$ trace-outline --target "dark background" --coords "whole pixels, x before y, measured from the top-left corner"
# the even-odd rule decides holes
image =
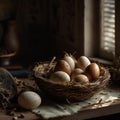
[[[34,62],[41,61],[50,60],[55,56],[60,57],[62,56],[64,52],[73,53],[77,53],[74,55],[79,56],[84,54],[84,44],[83,46],[84,40],[84,31],[84,27],[83,23],[84,19],[84,0],[30,0],[0,0],[0,48],[8,49],[11,51],[15,51],[18,53],[13,57],[13,62],[18,63],[24,66],[28,66],[33,64]],[[92,119],[93,120],[102,120],[106,119],[113,120],[118,120],[120,116],[120,114],[114,114],[116,115],[111,115],[109,116]],[[15,21],[15,23],[11,25],[8,23],[11,21]],[[8,29],[10,28],[14,28],[15,26],[15,30]],[[7,37],[8,33],[10,33],[10,37]]]

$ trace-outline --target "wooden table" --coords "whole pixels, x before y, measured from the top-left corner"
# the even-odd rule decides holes
[[[96,117],[102,117],[102,118],[99,118],[99,120],[102,120],[103,119],[102,115],[103,116],[109,115],[113,115],[117,113],[120,113],[120,101],[117,101],[115,102],[110,105],[103,107],[99,105],[100,106],[94,105],[96,106],[90,106],[89,108],[85,108],[80,111],[79,112],[69,116],[62,117],[51,119],[49,120],[76,120],[91,119],[91,120],[95,118],[96,120]],[[19,116],[21,114],[25,115],[21,118],[15,119],[14,116],[7,115],[3,112],[0,112],[0,120],[44,120],[39,116],[38,116],[31,112],[26,110],[22,110],[24,111],[18,112],[15,113]],[[26,78],[25,79],[21,78],[23,79],[19,79],[25,81],[25,83],[28,83],[33,85],[34,83],[35,85],[34,81],[32,81]],[[120,114],[118,114],[118,117],[120,117]],[[111,117],[112,116],[110,116],[110,120],[112,120]],[[109,119],[109,116],[106,118]],[[114,116],[113,117],[114,119]]]
[[[102,120],[105,118],[112,120],[114,119],[115,115],[113,114],[120,113],[120,103],[116,103],[111,105],[110,106],[101,108],[94,109],[88,108],[90,109],[86,109],[82,111],[81,111],[78,113],[70,116],[57,118],[55,119],[50,119],[53,120],[78,120],[89,119],[93,120],[91,119],[95,119],[97,118],[95,117],[100,117],[102,118],[98,118],[96,119]],[[21,111],[23,112],[19,112],[15,113],[18,114],[18,115],[22,113],[23,115],[24,113],[24,118],[18,118],[18,120],[43,120],[43,119],[36,115],[31,112],[27,111]],[[1,112],[0,115],[0,120],[14,120],[13,118],[15,117],[7,115],[3,112]],[[119,119],[120,115],[120,114],[117,114],[116,118],[117,116]],[[113,115],[111,116],[104,117],[102,116],[107,116],[105,115]],[[113,116],[113,119],[112,118]]]

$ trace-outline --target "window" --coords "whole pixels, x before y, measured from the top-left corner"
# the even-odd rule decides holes
[[[115,4],[115,0],[85,0],[85,16],[84,21],[85,19],[84,26],[84,30],[85,44],[84,42],[85,48],[85,55],[92,57],[102,58],[105,59],[112,60],[112,59],[115,54],[116,42],[115,41],[116,37],[115,32],[116,32],[115,23]]]
[[[108,58],[112,58],[113,55],[114,57],[115,53],[115,0],[101,0],[101,33],[100,48],[100,55]]]

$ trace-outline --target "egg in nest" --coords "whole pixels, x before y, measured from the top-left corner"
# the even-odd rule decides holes
[[[60,60],[58,60],[54,69],[55,73],[57,71],[63,71],[67,73],[69,75],[70,75],[72,71],[70,66],[68,62],[62,59]]]
[[[85,71],[85,75],[88,76],[88,77],[90,81],[94,81],[99,78],[100,74],[100,68],[98,64],[96,63],[91,63],[91,64],[87,66]]]
[[[53,73],[52,73],[50,77],[50,80],[53,81],[58,84],[65,84],[69,82],[70,82],[70,77],[66,72],[62,71],[57,71]]]
[[[77,61],[76,66],[76,67],[80,68],[84,71],[88,65],[90,65],[91,62],[90,61],[86,56],[80,56]]]
[[[79,85],[80,83],[82,85],[89,84],[89,80],[87,76],[83,74],[79,74],[78,76],[77,74],[73,80],[73,82]]]

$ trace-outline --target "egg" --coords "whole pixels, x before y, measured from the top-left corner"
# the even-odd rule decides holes
[[[18,97],[18,103],[22,108],[30,110],[37,108],[41,103],[41,98],[36,92],[30,91],[25,91],[21,93],[20,94]]]
[[[58,60],[54,69],[54,71],[63,71],[67,73],[69,76],[71,74],[71,70],[72,71],[70,66],[69,63],[68,64],[65,60],[61,59],[62,60]]]
[[[79,68],[75,68],[72,72],[71,75],[71,79],[74,79],[75,76],[80,74],[84,72],[83,70]]]
[[[77,67],[82,69],[84,71],[87,66],[91,63],[89,59],[85,56],[80,56],[77,61],[76,65]]]
[[[89,82],[89,80],[87,76],[83,74],[82,74],[75,76],[75,78],[73,80],[75,83],[85,85],[83,84],[88,84]]]
[[[97,63],[91,63],[90,65],[86,67],[85,74],[86,75],[87,75],[90,81],[93,81],[99,78],[100,74],[100,69]]]
[[[51,80],[59,84],[65,84],[70,81],[70,77],[66,72],[62,71],[57,71],[53,73],[52,73],[50,77],[50,81]]]
[[[64,56],[64,60],[70,65],[72,72],[74,70],[75,66],[75,62],[71,56]]]

